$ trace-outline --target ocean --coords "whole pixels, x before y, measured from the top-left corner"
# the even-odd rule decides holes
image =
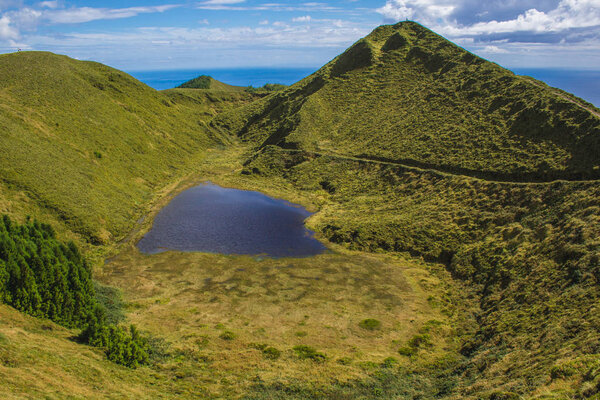
[[[312,68],[239,68],[237,69],[207,69],[185,70],[145,71],[126,71],[132,76],[151,87],[158,90],[162,90],[176,87],[187,81],[202,75],[207,75],[212,77],[217,80],[230,85],[248,87],[246,86],[260,87],[267,83],[276,83],[290,85],[308,76],[318,69]]]
[[[173,88],[200,75],[208,75],[218,80],[231,85],[260,87],[267,83],[277,83],[290,85],[313,73],[318,68],[240,68],[236,69],[205,69],[183,70],[147,71],[127,71],[135,78],[158,90]],[[552,69],[512,69],[517,74],[531,76],[548,84],[574,94],[600,108],[600,71],[587,71]]]
[[[546,83],[550,86],[562,89],[577,96],[600,108],[600,71],[580,70],[544,69],[513,69],[514,72],[520,75],[525,75],[533,77]]]

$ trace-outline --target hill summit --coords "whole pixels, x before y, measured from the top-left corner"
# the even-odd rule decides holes
[[[410,21],[393,25],[381,26],[311,76],[285,90],[235,113],[223,117],[217,123],[234,130],[243,139],[256,142],[260,147],[274,145],[279,147],[398,163],[448,172],[502,180],[539,181],[558,179],[587,179],[600,177],[600,158],[593,156],[600,153],[600,111],[582,100],[528,77],[517,76],[512,72],[472,54],[420,25]]]

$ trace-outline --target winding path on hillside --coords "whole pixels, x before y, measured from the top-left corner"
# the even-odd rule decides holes
[[[545,185],[560,182],[586,182],[593,183],[600,182],[600,179],[578,179],[566,177],[562,178],[548,180],[538,179],[519,179],[518,174],[504,174],[491,171],[480,171],[451,166],[438,166],[424,163],[414,160],[390,160],[363,155],[357,156],[352,156],[301,150],[278,148],[282,151],[290,153],[302,153],[310,156],[319,157],[327,157],[341,160],[398,167],[417,172],[427,172],[447,176],[466,177],[491,182],[499,183],[529,185],[533,184],[540,185]]]

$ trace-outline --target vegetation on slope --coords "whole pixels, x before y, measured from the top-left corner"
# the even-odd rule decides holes
[[[0,392],[0,399],[62,399],[69,398],[86,399],[113,398],[137,400],[142,399],[168,398],[165,394],[170,392],[175,394],[170,398],[176,398],[177,389],[169,385],[169,381],[157,378],[155,372],[147,366],[132,370],[108,360],[102,349],[88,346],[83,346],[72,340],[73,331],[43,319],[31,317],[0,303]]]
[[[0,183],[3,192],[21,192],[39,206],[57,216],[71,230],[83,235],[86,239],[97,245],[121,237],[130,230],[143,209],[158,190],[193,170],[194,163],[203,158],[203,150],[221,140],[207,133],[204,123],[227,104],[253,99],[249,94],[234,95],[208,92],[194,96],[195,101],[170,93],[157,92],[126,74],[97,63],[77,61],[64,56],[37,52],[20,52],[0,56],[0,154]]]
[[[268,83],[260,87],[256,87],[250,86],[246,88],[246,91],[251,93],[258,94],[269,94],[273,92],[277,92],[285,89],[288,86],[281,84],[272,84]]]
[[[49,319],[66,327],[77,328],[85,328],[79,338],[94,346],[105,348],[108,358],[117,363],[132,367],[148,361],[148,351],[146,341],[132,325],[128,333],[123,328],[107,324],[104,310],[97,304],[91,273],[91,269],[73,242],[66,245],[58,241],[51,226],[34,222],[23,225],[14,224],[5,214],[0,221],[0,302],[8,304],[20,311],[33,316]]]
[[[415,23],[408,22],[379,28],[315,74],[288,89],[212,121],[214,128],[234,132],[255,147],[255,153],[246,161],[243,173],[259,181],[284,178],[300,191],[322,198],[321,211],[311,219],[311,226],[324,237],[353,249],[381,252],[403,252],[445,264],[455,278],[469,282],[477,291],[481,310],[477,315],[477,329],[461,337],[466,362],[452,372],[459,382],[452,390],[452,396],[479,398],[509,398],[520,395],[543,397],[544,393],[583,399],[600,393],[600,372],[595,366],[600,358],[600,321],[597,310],[600,281],[600,208],[599,167],[600,120],[596,109],[573,96],[558,92],[530,78],[518,77],[455,46]],[[567,374],[555,373],[566,365],[579,365]],[[572,180],[549,182],[557,178]]]
[[[475,397],[498,390],[529,394],[548,384],[557,384],[550,376],[554,366],[589,358],[600,359],[600,318],[597,309],[600,280],[600,223],[600,210],[597,205],[600,192],[598,182],[560,182],[546,184],[498,183],[405,167],[310,155],[268,147],[246,166],[246,172],[259,178],[283,176],[303,192],[313,193],[326,199],[319,213],[311,219],[311,227],[329,239],[353,249],[377,252],[403,252],[444,263],[455,278],[469,282],[478,292],[481,311],[477,315],[479,326],[472,336],[464,336],[462,353],[470,359],[456,373],[462,377],[461,395]],[[568,378],[568,385],[572,384],[580,390],[588,371],[579,370]],[[588,379],[594,380],[599,375],[595,372]]]
[[[415,23],[404,22],[394,26],[382,26],[311,76],[287,89],[248,106],[241,112],[230,113],[219,118],[212,124],[226,131],[230,131],[251,142],[313,152],[395,162],[413,166],[500,180],[541,181],[557,179],[588,179],[600,177],[600,159],[596,156],[600,151],[600,118],[587,110],[592,106],[573,96],[568,98],[534,79],[516,76],[511,72],[470,53]]]
[[[88,314],[93,311],[95,305],[93,284],[91,278],[91,269],[72,242],[66,245],[56,240],[54,230],[49,225],[41,224],[36,221],[23,225],[14,224],[5,214],[0,221],[0,301],[10,305],[22,312],[35,316],[48,318],[67,327],[81,326],[87,319]]]

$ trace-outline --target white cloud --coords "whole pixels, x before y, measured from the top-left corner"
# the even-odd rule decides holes
[[[307,3],[301,3],[294,5],[289,5],[281,3],[264,3],[252,6],[244,5],[240,5],[246,1],[234,0],[210,0],[201,2],[196,5],[197,9],[214,10],[243,11],[265,11],[288,12],[301,11],[308,12],[315,11],[336,11],[341,10],[337,7],[324,3],[311,2]]]
[[[349,45],[357,39],[369,33],[369,29],[365,29],[351,24],[345,24],[341,27],[337,27],[332,20],[318,23],[308,28],[303,25],[297,25],[291,26],[284,23],[274,23],[268,26],[246,27],[232,27],[228,28],[212,27],[183,28],[179,27],[153,27],[139,28],[129,32],[107,33],[74,33],[63,34],[59,37],[43,36],[32,36],[32,41],[41,46],[51,47],[56,45],[71,48],[87,47],[92,48],[97,45],[115,44],[115,49],[120,49],[124,47],[143,48],[146,44],[169,43],[175,48],[188,49],[215,49],[216,44],[225,49],[256,48],[321,48],[334,47],[342,49]]]
[[[493,45],[487,45],[489,46],[485,46],[481,51],[482,53],[493,54],[505,54],[509,53],[509,51],[503,48]]]
[[[456,34],[467,34],[471,35],[504,33],[513,32],[521,32],[526,31],[538,33],[549,32],[558,32],[572,29],[583,28],[587,28],[600,26],[600,0],[564,0],[559,3],[556,9],[546,12],[539,11],[536,9],[531,9],[527,10],[516,18],[511,20],[499,21],[494,20],[486,22],[477,23],[467,27],[460,27],[456,28]],[[448,31],[452,32],[452,28]]]
[[[388,19],[398,21],[406,19],[419,18],[425,16],[429,19],[434,20],[448,17],[455,10],[457,1],[447,0],[388,0],[384,6],[376,10],[379,13]]]
[[[0,19],[0,40],[15,40],[19,38],[19,32],[12,26],[10,18],[6,15],[3,15]]]
[[[310,15],[306,15],[306,16],[297,17],[292,19],[293,22],[310,22],[312,18],[311,17]]]
[[[17,44],[16,40],[22,40],[25,33],[35,31],[42,23],[57,24],[73,24],[105,19],[115,19],[132,17],[140,14],[162,12],[181,6],[176,4],[157,6],[122,8],[118,9],[83,7],[61,8],[61,4],[57,1],[44,1],[37,3],[35,7],[22,7],[22,2],[14,1],[0,1],[0,10],[4,7],[11,7],[0,15],[0,40],[8,41],[12,47],[27,47],[24,43]]]
[[[414,19],[442,33],[455,37],[463,35],[481,35],[523,32],[542,33],[566,31],[572,29],[596,27],[600,26],[600,0],[562,0],[552,9],[545,11],[541,11],[536,8],[525,9],[513,18],[502,20],[497,19],[485,20],[464,25],[457,22],[454,14],[458,11],[464,12],[464,8],[469,7],[469,2],[465,0],[388,0],[384,6],[375,10],[389,20],[396,21],[406,19]],[[494,17],[491,12],[484,10],[476,14],[483,18]]]
[[[223,5],[236,4],[243,3],[246,1],[244,0],[208,0],[202,2],[201,5]]]
[[[49,22],[58,24],[71,23],[82,23],[96,20],[117,19],[134,17],[140,14],[163,12],[181,6],[172,4],[170,5],[139,7],[133,7],[117,9],[99,8],[84,7],[45,11],[44,16]]]
[[[52,1],[43,1],[37,4],[41,8],[46,8],[55,9],[59,7],[58,1],[56,0]]]

